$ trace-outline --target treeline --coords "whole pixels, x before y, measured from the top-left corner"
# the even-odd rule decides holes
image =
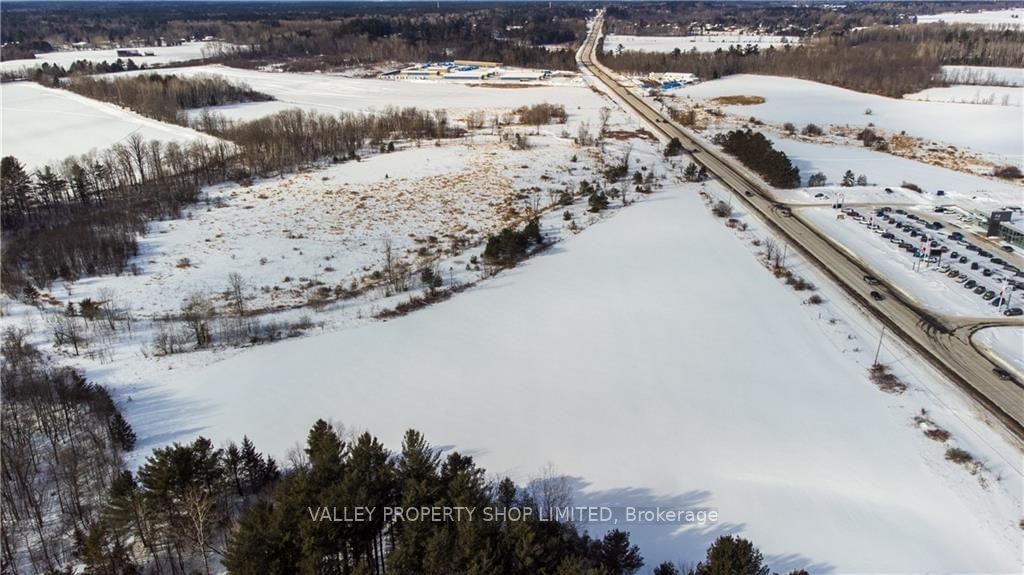
[[[392,139],[433,139],[459,137],[464,130],[449,125],[446,112],[391,108],[375,114],[342,113],[335,116],[289,109],[251,122],[236,122],[205,113],[196,125],[221,139],[199,140],[184,145],[173,142],[145,141],[136,134],[104,151],[68,158],[54,168],[47,166],[29,174],[17,159],[9,156],[0,160],[3,241],[2,254],[3,289],[13,296],[32,299],[40,288],[59,278],[70,280],[98,274],[122,273],[130,258],[138,254],[138,239],[151,219],[179,217],[182,209],[199,198],[202,186],[228,181],[238,181],[294,169],[325,159],[340,161],[357,158],[357,152],[366,145],[378,146]]]
[[[608,32],[619,34],[660,35],[700,34],[705,32],[744,29],[763,34],[808,36],[821,33],[832,34],[877,25],[893,26],[914,23],[914,15],[979,10],[995,10],[1017,7],[1013,2],[979,2],[917,1],[913,2],[883,2],[836,4],[784,4],[773,2],[746,2],[741,5],[731,2],[647,2],[613,5],[608,8]]]
[[[743,164],[763,177],[767,183],[778,188],[794,188],[799,187],[801,182],[799,169],[793,165],[785,153],[775,150],[770,140],[761,133],[746,129],[716,134],[712,139],[715,144],[721,146],[725,152],[739,159]]]
[[[368,432],[352,437],[321,419],[311,427],[303,446],[292,451],[287,469],[281,470],[274,459],[261,453],[248,438],[219,449],[207,438],[156,449],[133,474],[115,456],[97,482],[82,486],[89,497],[88,516],[65,531],[49,533],[49,539],[12,536],[36,514],[5,522],[4,572],[28,561],[36,572],[55,572],[76,563],[87,573],[121,574],[147,572],[171,575],[210,574],[221,565],[235,575],[320,574],[354,575],[484,573],[488,575],[543,573],[555,575],[632,575],[645,565],[643,557],[627,532],[613,529],[597,539],[570,523],[557,520],[554,512],[573,506],[569,480],[550,472],[522,487],[508,478],[492,481],[473,458],[454,451],[444,455],[414,429],[406,432],[399,452],[392,452]],[[721,536],[710,546],[704,560],[686,570],[667,561],[654,569],[658,575],[770,574],[762,555],[752,543],[739,537]],[[422,518],[385,516],[384,509],[474,509],[474,515]],[[3,464],[33,471],[25,453],[9,451],[6,442]],[[374,513],[355,518],[355,509],[374,509]],[[61,512],[62,521],[71,521],[75,511]],[[41,445],[39,458],[48,458]],[[59,555],[50,547],[63,546]],[[802,569],[789,575],[807,575]]]
[[[29,333],[9,327],[2,336],[0,370],[3,399],[0,432],[0,475],[0,520],[3,524],[2,551],[0,555],[0,572],[19,572],[28,565],[34,573],[53,572],[73,562],[77,554],[73,542],[90,531],[103,513],[106,494],[123,466],[122,454],[134,448],[136,436],[115,405],[105,388],[89,383],[78,371],[53,366],[40,351],[28,343]]]
[[[89,98],[116,104],[152,118],[171,123],[188,124],[185,110],[229,104],[274,100],[272,96],[254,90],[244,83],[233,82],[216,75],[199,75],[184,77],[152,73],[107,79],[99,79],[86,76],[75,76],[60,86]]]
[[[1024,31],[1002,30],[985,30],[960,26],[934,25],[910,25],[897,28],[877,27],[821,37],[805,45],[746,49],[733,48],[709,53],[675,51],[671,53],[647,53],[631,51],[601,55],[606,64],[620,71],[638,74],[653,72],[691,72],[706,80],[742,73],[788,76],[830,84],[862,92],[897,97],[943,83],[941,65],[966,65],[1024,67]]]
[[[27,66],[22,69],[14,69],[0,73],[0,81],[30,80],[45,86],[59,86],[62,79],[74,76],[111,73],[140,70],[146,66],[139,66],[131,59],[124,60],[119,58],[112,62],[103,61],[99,62],[84,60],[78,60],[73,62],[66,68],[60,65],[45,62],[37,66]]]
[[[156,45],[162,39],[194,39],[208,36],[245,47],[245,51],[220,57],[234,64],[250,66],[271,60],[295,69],[453,58],[495,60],[514,65],[559,69],[575,69],[573,50],[547,50],[541,45],[578,43],[585,35],[585,6],[533,4],[510,6],[477,3],[449,4],[439,8],[432,4],[357,3],[300,5],[284,3],[260,5],[196,5],[184,11],[174,3],[160,6],[147,5],[145,10],[127,6],[115,11],[101,5],[50,6],[46,8],[1,6],[0,33],[6,40],[25,43],[43,39],[58,44],[79,41],[115,42],[121,45]]]

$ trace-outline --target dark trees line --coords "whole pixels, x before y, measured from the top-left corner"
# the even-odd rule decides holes
[[[709,53],[686,52],[648,53],[629,51],[601,56],[607,65],[618,70],[631,73],[666,72],[691,72],[706,80],[741,73],[765,74],[795,77],[834,85],[858,91],[896,97],[942,83],[941,65],[966,65],[1024,67],[1024,32],[1011,30],[983,30],[966,26],[928,25],[904,25],[898,28],[878,27],[816,38],[805,45],[788,45],[780,49],[770,47],[766,49],[734,47]]]
[[[267,175],[293,169],[328,158],[337,161],[357,158],[357,152],[367,144],[377,146],[391,139],[432,139],[458,137],[463,131],[450,125],[444,111],[431,112],[407,107],[370,114],[344,113],[334,116],[289,109],[251,122],[233,122],[207,113],[198,120],[197,127],[223,139],[194,141],[186,145],[145,140],[135,135],[109,149],[64,160],[56,169],[46,167],[29,174],[13,156],[0,160],[3,241],[2,264],[5,292],[18,297],[34,297],[38,288],[56,280],[124,271],[129,259],[138,253],[137,240],[151,219],[179,217],[183,208],[197,200],[204,185]]]
[[[770,185],[780,188],[794,188],[799,187],[801,182],[799,169],[792,164],[784,152],[775,150],[770,140],[761,133],[746,129],[717,134],[712,138],[715,144],[722,146],[723,150],[738,159],[746,166],[761,175]]]
[[[66,89],[93,99],[116,104],[152,118],[171,123],[188,124],[185,110],[229,104],[273,100],[272,96],[254,90],[244,83],[236,83],[215,75],[200,75],[185,77],[154,73],[119,77],[111,79],[99,79],[86,76],[75,76],[60,85]]]
[[[213,37],[245,47],[244,51],[220,57],[233,64],[246,66],[263,61],[288,61],[288,66],[298,69],[394,61],[401,62],[454,58],[496,60],[509,64],[557,69],[574,69],[573,50],[547,50],[539,45],[579,42],[585,34],[586,7],[571,5],[524,4],[515,6],[473,3],[446,4],[439,8],[432,4],[290,4],[234,5],[194,3],[184,10],[181,4],[170,3],[163,5],[147,4],[144,9],[126,5],[115,11],[99,4],[39,8],[3,6],[0,33],[8,42],[63,41],[107,41],[125,45],[156,45],[161,40]]]

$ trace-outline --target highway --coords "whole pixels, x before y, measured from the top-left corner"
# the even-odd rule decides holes
[[[597,51],[603,27],[603,13],[594,20],[587,38],[577,54],[577,60],[582,70],[606,86],[621,104],[648,123],[666,141],[676,137],[692,153],[694,161],[704,166],[783,239],[795,247],[866,311],[888,328],[888,333],[893,334],[918,353],[963,390],[988,414],[1016,439],[1019,449],[1024,443],[1024,386],[1019,382],[1003,380],[992,371],[998,364],[971,343],[971,334],[992,319],[969,322],[935,314],[912,301],[869,267],[777,200],[763,182],[735,160],[725,155],[686,129],[676,124],[629,88],[629,84],[599,62]],[[878,277],[882,285],[870,286],[863,280],[867,274]],[[995,319],[999,325],[1024,325],[1024,321]],[[883,301],[875,301],[870,294],[873,290],[885,294]]]

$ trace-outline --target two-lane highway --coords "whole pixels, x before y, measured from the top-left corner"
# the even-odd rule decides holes
[[[952,328],[940,317],[909,300],[898,290],[889,288],[882,277],[882,287],[865,284],[864,276],[877,274],[774,197],[770,189],[744,167],[687,130],[676,124],[631,90],[621,78],[599,62],[597,52],[603,27],[603,13],[594,20],[587,39],[576,55],[581,68],[607,87],[623,106],[643,119],[666,141],[676,137],[687,150],[694,151],[694,160],[705,167],[730,189],[762,219],[842,288],[848,295],[965,391],[1019,440],[1024,443],[1024,388],[1018,383],[1000,378],[992,371],[996,366],[991,359],[972,345],[969,330]],[[883,291],[887,297],[876,302],[870,295],[872,290]]]

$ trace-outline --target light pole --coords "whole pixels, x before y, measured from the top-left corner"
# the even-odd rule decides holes
[[[885,331],[886,326],[883,325],[880,333],[879,340],[874,359],[873,365],[878,365],[878,361]]]

